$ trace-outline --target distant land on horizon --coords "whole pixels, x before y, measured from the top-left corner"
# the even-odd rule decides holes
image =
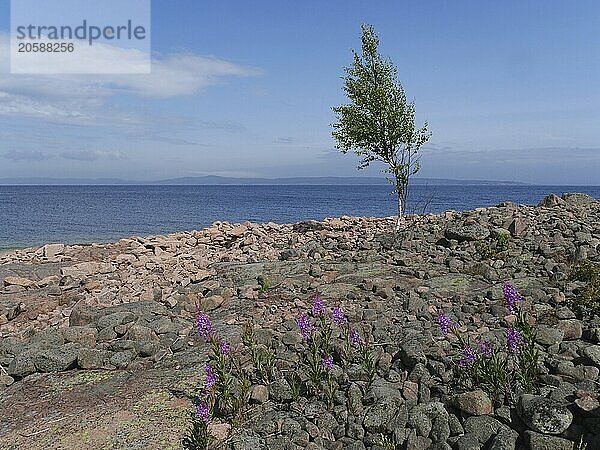
[[[50,186],[59,185],[382,185],[390,183],[383,177],[300,177],[278,178],[254,178],[211,176],[201,176],[197,177],[182,177],[151,181],[137,181],[114,178],[62,178],[40,177],[8,178],[0,178],[0,185],[8,186],[15,185],[46,185]],[[429,178],[414,178],[411,182],[417,185],[533,185],[530,183],[508,181],[486,180],[464,180]]]

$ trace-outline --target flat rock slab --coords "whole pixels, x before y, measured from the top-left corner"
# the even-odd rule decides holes
[[[489,283],[473,276],[458,274],[450,274],[446,275],[435,277],[425,281],[425,285],[439,293],[441,295],[451,297],[458,294],[466,295],[467,293],[474,294],[487,290],[489,287]]]
[[[65,372],[58,374],[38,374],[28,378],[26,382],[15,384],[0,392],[0,409],[2,413],[0,424],[0,448],[19,450],[44,450],[52,448],[79,449],[119,448],[142,448],[155,449],[178,448],[182,431],[187,425],[192,406],[188,399],[176,397],[170,390],[177,386],[181,389],[193,386],[200,381],[196,370],[166,370],[158,368],[149,370],[129,371],[107,371]]]

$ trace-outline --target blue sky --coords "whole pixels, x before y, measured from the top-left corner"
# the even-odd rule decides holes
[[[195,0],[152,1],[152,44],[154,64],[152,75],[108,76],[45,76],[8,74],[7,35],[9,28],[9,0],[0,0],[0,143],[0,177],[115,177],[143,180],[212,174],[238,176],[356,176],[356,158],[336,152],[330,135],[331,107],[345,102],[341,88],[342,67],[351,61],[350,49],[359,47],[360,23],[371,23],[380,35],[382,52],[394,59],[407,94],[416,101],[418,121],[428,120],[434,136],[423,150],[421,177],[510,180],[549,184],[600,184],[600,4],[592,1],[516,1],[494,2],[460,1],[399,2],[395,1],[211,2]],[[360,173],[375,176],[378,167]]]

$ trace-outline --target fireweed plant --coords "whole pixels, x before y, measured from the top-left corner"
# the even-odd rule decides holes
[[[338,328],[341,342],[336,342],[335,348],[339,354],[339,361],[344,371],[356,358],[367,378],[370,385],[376,376],[375,362],[370,347],[361,337],[359,332],[356,328],[352,328],[346,315],[339,306],[334,307],[330,315],[321,296],[318,294],[314,297],[311,311],[302,313],[296,320],[305,345],[303,360],[308,369],[308,376],[313,394],[318,396],[322,393],[331,408],[335,391],[335,383],[331,372],[333,368],[333,345],[332,340],[333,330]]]
[[[287,372],[276,368],[274,350],[256,342],[251,321],[243,325],[242,342],[252,362],[253,369],[241,369],[240,355],[236,355],[228,342],[220,338],[212,322],[204,312],[198,311],[196,317],[196,325],[199,335],[210,347],[208,363],[201,368],[204,382],[199,395],[194,399],[195,407],[191,425],[183,441],[184,447],[189,450],[208,449],[211,440],[210,425],[214,421],[235,422],[240,419],[249,400],[250,379],[267,384],[280,375],[285,378],[290,387],[292,400],[296,400],[301,396],[314,396],[326,402],[329,409],[333,407],[338,388],[336,366],[345,369],[352,363],[360,364],[370,386],[376,375],[375,360],[370,347],[356,327],[352,327],[346,315],[339,306],[329,309],[318,292],[313,299],[312,307],[297,318],[297,322],[303,343],[300,361],[294,369]],[[307,374],[307,379],[300,375]]]
[[[535,331],[528,321],[524,310],[518,305],[525,299],[510,283],[503,283],[503,293],[509,313],[516,315],[515,322],[506,329],[506,341],[504,346],[496,346],[486,341],[479,339],[473,342],[459,331],[460,325],[442,313],[438,315],[437,320],[441,330],[446,335],[453,335],[456,339],[453,343],[459,347],[458,356],[454,359],[460,374],[466,376],[467,380],[471,385],[480,387],[491,395],[496,402],[502,403],[506,398],[512,404],[516,395],[521,392],[532,393],[537,378],[539,354],[534,345],[535,337]]]
[[[192,423],[182,443],[187,450],[207,449],[212,437],[209,432],[209,424],[216,418],[235,422],[241,413],[249,398],[250,381],[248,375],[241,368],[233,354],[230,344],[219,338],[209,317],[204,312],[198,312],[196,318],[196,324],[199,335],[210,346],[209,361],[203,368],[204,376],[204,383],[199,396],[195,400],[196,409],[192,419]]]

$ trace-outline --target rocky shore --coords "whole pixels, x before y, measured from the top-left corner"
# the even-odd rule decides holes
[[[317,290],[329,303],[339,305],[375,346],[377,377],[369,388],[359,374],[343,380],[332,411],[321,400],[292,401],[288,386],[279,381],[252,386],[252,404],[243,422],[222,434],[216,448],[255,449],[380,449],[379,436],[389,435],[399,449],[584,449],[600,449],[600,314],[578,306],[578,295],[585,283],[567,278],[574,264],[584,261],[600,263],[600,202],[580,193],[549,196],[535,207],[509,203],[469,211],[407,217],[399,234],[393,235],[394,218],[340,218],[289,224],[217,223],[201,231],[182,232],[166,236],[132,237],[112,244],[74,245],[50,244],[0,255],[0,449],[95,448],[179,448],[191,410],[190,393],[202,381],[206,347],[196,334],[194,319],[198,307],[207,312],[223,335],[237,348],[241,347],[241,326],[251,318],[260,344],[275,350],[277,367],[288,370],[302,341],[295,318],[310,307],[312,297]],[[512,319],[501,294],[504,280],[521,291],[536,327],[542,374],[535,395],[521,395],[513,405],[496,405],[481,389],[462,390],[455,387],[451,350],[435,319],[441,310],[462,324],[463,332],[496,340]],[[498,236],[507,236],[506,247],[497,248]]]

